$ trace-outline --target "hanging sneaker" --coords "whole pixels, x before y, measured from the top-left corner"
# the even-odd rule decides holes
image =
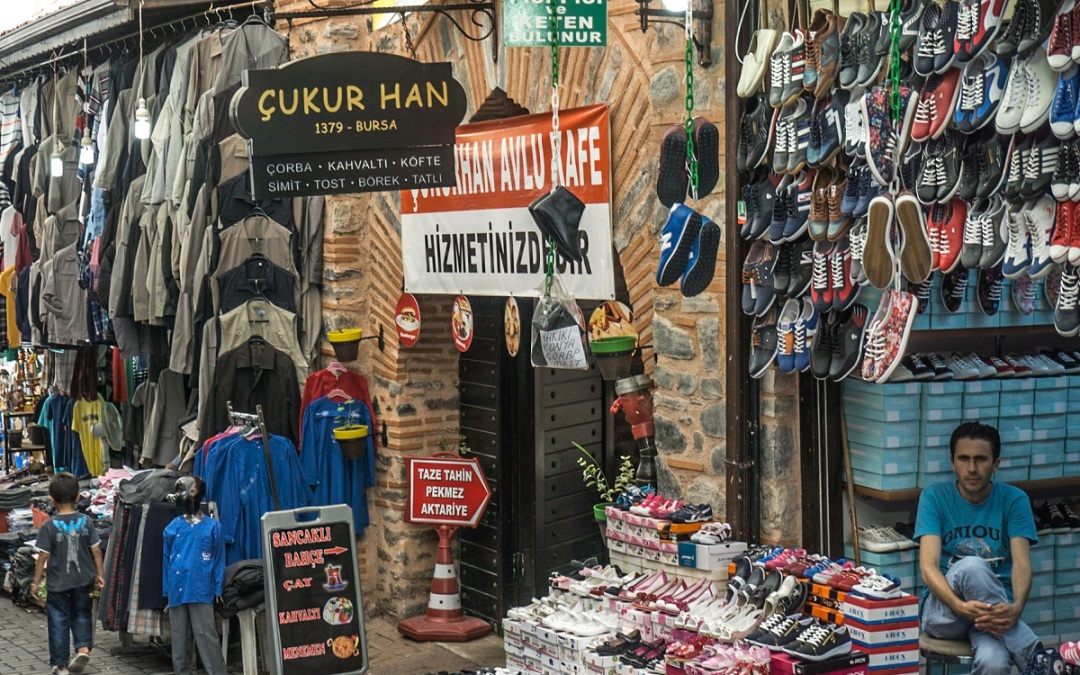
[[[980,267],[979,263],[983,254],[983,221],[985,210],[989,205],[989,200],[980,200],[972,203],[968,211],[967,218],[964,225],[962,249],[960,255],[960,264],[969,269]]]
[[[797,239],[806,231],[810,208],[810,200],[815,172],[812,170],[799,173],[793,176],[789,191],[789,197],[787,201],[788,216],[783,230],[783,241],[793,241]]]
[[[767,173],[763,178],[749,185],[747,196],[747,222],[744,230],[740,232],[744,239],[751,240],[757,240],[767,233],[773,217],[777,185],[783,180],[774,173]]]
[[[954,314],[958,312],[962,306],[968,282],[968,270],[963,267],[957,267],[950,273],[946,274],[942,277],[941,294],[941,301],[946,311]]]
[[[941,7],[933,2],[928,4],[922,15],[917,40],[916,38],[913,66],[916,73],[925,77],[935,73],[935,55],[944,48],[942,34],[939,26],[941,19]]]
[[[861,87],[867,87],[876,80],[884,63],[888,50],[889,24],[889,15],[882,12],[872,11],[867,14],[867,19],[858,37],[857,50],[857,57],[859,61],[859,66],[856,84]]]
[[[976,294],[980,309],[985,316],[992,316],[997,314],[1000,304],[1003,287],[1003,277],[1000,264],[988,269],[980,270],[977,281]]]
[[[935,205],[940,185],[945,181],[945,169],[940,149],[943,145],[937,141],[933,141],[926,147],[915,187],[916,194],[920,202],[928,206]]]
[[[959,12],[960,4],[957,0],[945,0],[939,23],[939,28],[941,32],[941,38],[940,47],[935,50],[934,67],[934,73],[944,73],[953,65],[958,55],[954,48],[958,29]]]
[[[938,155],[940,159],[936,168],[938,172],[938,184],[936,201],[944,202],[953,198],[959,189],[961,177],[960,168],[960,151],[952,135],[945,135],[938,140]]]
[[[1074,201],[1072,212],[1072,218],[1067,256],[1067,261],[1074,266],[1080,265],[1080,207]]]
[[[881,372],[876,382],[886,382],[900,363],[905,353],[907,343],[915,316],[915,299],[911,294],[901,291],[890,291],[893,296],[888,317],[884,325],[879,329],[884,338],[884,350],[879,361]]]
[[[976,146],[969,145],[961,152],[959,179],[955,196],[969,203],[975,201],[979,178],[979,161],[978,150]]]
[[[687,135],[684,127],[680,124],[671,126],[662,137],[656,185],[656,194],[662,204],[670,209],[686,199],[689,181],[685,166]],[[755,131],[752,127],[752,120],[744,116],[739,141],[739,154],[742,155],[744,143],[747,158],[743,163],[748,163],[749,154]],[[745,135],[741,132],[745,129]]]
[[[841,152],[845,144],[844,128],[845,124],[845,109],[850,96],[845,92],[839,91],[827,101],[827,106],[822,114],[819,122],[820,128],[820,144],[819,163],[824,164],[829,162]]]
[[[929,308],[931,292],[933,284],[932,276],[920,283],[916,283],[908,282],[907,291],[916,297],[916,310],[917,315],[923,315]]]
[[[694,297],[705,291],[714,279],[717,255],[722,234],[720,226],[710,219],[703,216],[701,227],[688,256],[687,268],[681,278],[680,291],[684,297]],[[763,281],[771,286],[771,278]]]
[[[1077,92],[1080,85],[1080,77],[1076,66],[1070,61],[1071,66],[1060,74],[1052,103],[1049,117],[1051,130],[1059,139],[1069,139],[1075,135],[1074,121],[1077,104]]]
[[[768,102],[774,108],[782,108],[785,104],[784,92],[791,75],[791,67],[790,60],[792,51],[796,44],[796,37],[794,33],[785,31],[780,37],[770,57],[770,80],[768,90]],[[801,44],[802,36],[800,31],[798,38]]]
[[[1047,48],[1049,65],[1056,71],[1061,72],[1073,64],[1071,56],[1072,46],[1074,39],[1074,27],[1072,21],[1075,5],[1074,0],[1065,0],[1057,11],[1055,16],[1050,34]]]
[[[1022,113],[1020,123],[1020,132],[1025,133],[1032,133],[1047,121],[1056,88],[1058,77],[1047,61],[1045,50],[1039,46],[1026,61],[1025,70],[1027,85],[1026,106]]]
[[[1016,0],[1013,6],[1012,18],[1004,30],[999,36],[994,49],[1001,58],[1012,59],[1019,56],[1018,51],[1018,45],[1028,29],[1032,25],[1033,13],[1037,10],[1032,7],[1036,0]]]
[[[882,294],[877,308],[865,331],[863,357],[859,366],[861,378],[868,382],[877,382],[881,375],[886,354],[886,345],[885,332],[895,294],[893,290],[887,290]]]
[[[852,218],[844,215],[841,207],[843,195],[846,190],[846,181],[843,174],[837,173],[826,191],[826,195],[828,210],[828,227],[826,237],[829,241],[835,242],[845,235],[849,228]]]
[[[1011,165],[1010,158],[1013,153],[1014,145],[1014,137],[1010,137],[1004,143],[995,135],[978,145],[980,169],[980,181],[975,195],[980,198],[989,198],[997,195],[1008,174]]]
[[[813,250],[812,277],[810,289],[810,297],[815,309],[822,313],[827,312],[832,309],[834,298],[830,272],[830,260],[832,256],[833,244],[827,241],[820,241],[814,244]]]
[[[1048,135],[1044,140],[1031,146],[1024,161],[1024,179],[1020,186],[1019,197],[1029,200],[1035,199],[1044,194],[1050,189],[1054,174],[1057,169],[1061,146],[1055,137]]]
[[[759,267],[762,262],[766,247],[772,248],[771,244],[759,240],[754,242],[751,246],[742,268],[741,307],[744,314],[751,315],[757,315],[756,309],[759,297],[765,294],[775,298],[776,291],[775,286],[763,283],[762,274]],[[771,308],[772,301],[768,303]]]
[[[1008,135],[1015,133],[1020,130],[1021,122],[1027,106],[1028,88],[1028,79],[1025,59],[1015,59],[1012,64],[1006,83],[1002,101],[995,117],[995,127],[999,134]],[[1019,0],[1020,3],[1025,3],[1031,0]]]
[[[1019,313],[1024,316],[1029,316],[1033,313],[1038,285],[1038,282],[1026,276],[1022,276],[1013,281],[1011,285],[1010,294],[1014,308]]]
[[[810,367],[810,355],[818,330],[820,316],[809,299],[803,298],[801,302],[801,310],[794,327],[794,358],[793,367],[796,372],[804,372]]]
[[[1069,155],[1070,159],[1068,163],[1069,177],[1069,186],[1067,198],[1073,201],[1080,201],[1080,142],[1075,140],[1061,148],[1061,152]]]
[[[904,102],[900,129],[895,128],[891,120],[888,89],[884,87],[873,87],[863,98],[864,125],[867,137],[866,149],[869,168],[875,179],[882,186],[888,186],[894,178],[901,130],[909,127],[918,98],[909,88],[901,86],[901,97]]]
[[[920,283],[929,278],[932,264],[932,254],[922,211],[914,195],[905,189],[895,201],[895,218],[901,232],[900,258],[901,272],[909,281]]]
[[[669,286],[681,278],[687,266],[691,248],[696,240],[702,224],[702,216],[684,204],[675,204],[670,210],[668,218],[661,231],[661,246],[656,280],[659,286]]]
[[[1062,269],[1057,267],[1043,280],[1042,287],[1043,293],[1049,307],[1056,307],[1058,302],[1062,280]]]
[[[858,295],[860,287],[853,284],[850,277],[851,265],[851,251],[850,240],[845,236],[834,245],[829,262],[831,289],[833,297],[832,308],[837,312],[841,312],[849,307],[854,302]]]
[[[813,276],[813,253],[816,243],[807,237],[794,243],[795,250],[793,251],[791,259],[790,278],[788,285],[788,297],[800,297],[805,295],[810,288]]]
[[[946,274],[952,271],[959,265],[963,241],[964,228],[967,215],[967,204],[960,199],[954,199],[949,202],[939,205],[945,207],[941,219],[937,220],[938,228],[938,241],[939,269]]]
[[[863,266],[862,262],[865,249],[868,227],[867,218],[859,218],[850,229],[849,234],[849,239],[851,243],[852,256],[851,269],[850,275],[853,283],[859,286],[863,286],[868,283]]]
[[[790,155],[794,152],[792,129],[793,131],[794,116],[797,106],[793,104],[776,111],[775,118],[774,142],[772,152],[772,160],[771,167],[773,171],[779,174],[786,174]]]
[[[1050,189],[1055,199],[1060,201],[1069,199],[1070,186],[1077,169],[1073,164],[1077,158],[1070,144],[1065,144],[1059,148],[1056,166],[1050,184]]]
[[[954,112],[959,93],[960,69],[950,69],[941,75],[933,75],[928,78],[920,93],[911,130],[911,139],[918,142],[939,138],[944,132]]]
[[[917,185],[924,161],[924,150],[928,143],[922,143],[910,142],[907,147],[901,160],[900,171],[900,177],[901,185],[908,189],[914,189]]]
[[[1017,144],[1014,151],[1010,156],[1007,174],[1002,191],[1003,198],[1011,203],[1021,200],[1021,189],[1025,179],[1025,165],[1034,144],[1035,138],[1029,138]]]
[[[931,3],[926,0],[905,0],[901,9],[901,29],[899,45],[900,52],[906,52],[914,46],[919,35],[923,13]]]
[[[844,107],[844,151],[849,157],[860,158],[865,155],[866,143],[866,138],[862,108],[862,98],[853,96]]]
[[[756,30],[752,37],[746,55],[743,60],[740,76],[737,87],[737,95],[742,98],[749,98],[755,95],[760,89],[768,68],[770,57],[774,52],[779,36],[779,31],[764,28]]]
[[[786,174],[776,187],[773,210],[767,234],[770,243],[777,245],[784,243],[784,233],[788,217],[790,203],[795,201],[796,196],[790,191],[795,177]]]
[[[972,44],[976,34],[979,30],[981,23],[979,14],[980,4],[979,0],[960,0],[957,15],[957,26],[954,37],[953,50],[956,55],[956,61],[961,65],[970,61],[973,55]]]
[[[868,166],[864,165],[859,175],[859,179],[858,200],[855,206],[853,215],[857,218],[865,218],[869,212],[869,206],[872,199],[883,192],[883,188],[877,184],[875,180],[872,176]]]
[[[812,240],[819,241],[825,239],[828,230],[830,216],[829,212],[828,191],[832,184],[835,175],[832,167],[824,167],[817,171],[813,184],[810,201],[810,207],[808,219],[808,233]]]
[[[812,376],[819,380],[828,379],[837,337],[837,332],[840,326],[840,313],[831,312],[822,316],[819,322],[818,329],[811,347],[810,354],[809,369]]]
[[[1017,46],[1017,50],[1020,55],[1026,55],[1044,43],[1049,36],[1053,26],[1059,4],[1059,0],[1033,0],[1029,3],[1031,15],[1027,18],[1029,22],[1024,33]]]
[[[986,210],[981,214],[980,221],[982,236],[982,253],[980,257],[978,266],[983,269],[1001,263],[1006,249],[1006,242],[1002,235],[1004,227],[1003,223],[1005,216],[1005,204],[998,195],[990,199],[990,203]]]
[[[795,249],[795,244],[784,243],[778,247],[774,247],[776,260],[772,276],[772,288],[776,296],[787,296],[791,278],[792,259]],[[744,313],[749,313],[745,311],[745,301],[744,304]],[[753,251],[753,245],[750,250]]]
[[[1076,226],[1074,220],[1075,204],[1070,201],[1058,202],[1056,206],[1055,223],[1052,236],[1050,241],[1049,254],[1052,261],[1056,263],[1061,264],[1068,261],[1069,247],[1075,235],[1073,231]]]
[[[770,366],[776,359],[779,345],[776,324],[776,313],[775,309],[764,316],[756,318],[751,327],[751,348],[749,370],[751,377],[757,379],[763,376]]]
[[[853,304],[850,309],[850,315],[839,325],[833,338],[833,354],[828,371],[828,378],[838,382],[844,379],[859,366],[862,359],[866,325],[868,318],[868,310],[863,304]]]
[[[821,128],[822,114],[826,104],[824,101],[818,100],[813,103],[811,108],[809,134],[809,141],[807,151],[807,163],[809,167],[818,168],[821,163],[821,153],[822,137]]]
[[[1050,273],[1053,262],[1050,255],[1050,245],[1055,219],[1055,202],[1049,195],[1043,195],[1029,208],[1024,210],[1024,217],[1030,241],[1031,263],[1027,271],[1029,277],[1039,279]]]
[[[827,9],[818,9],[815,13],[810,29],[814,34],[814,48],[817,53],[816,65],[817,75],[815,88],[811,93],[819,99],[825,97],[835,84],[840,65],[840,39],[838,27],[839,20],[832,11]],[[806,89],[810,91],[808,84]]]
[[[776,328],[778,347],[776,362],[781,373],[791,373],[795,371],[795,324],[801,313],[802,305],[800,300],[788,299],[780,313]]]
[[[1005,10],[1006,0],[981,0],[979,4],[979,27],[968,49],[968,60],[975,58],[985,51],[997,37],[1001,24],[1001,19]]]
[[[992,120],[1002,100],[1009,71],[1005,62],[993,54],[984,52],[965,66],[962,77],[959,98],[954,115],[954,126],[963,133],[971,133],[982,128]]]
[[[863,268],[871,285],[880,289],[887,289],[892,282],[895,269],[895,261],[892,243],[894,212],[894,205],[890,196],[886,194],[874,198],[870,204],[867,238],[862,258]]]
[[[847,18],[839,39],[840,58],[837,82],[841,89],[850,90],[855,86],[858,78],[858,60],[856,42],[856,36],[861,33],[867,19],[866,15],[860,12],[853,12]]]
[[[781,105],[787,105],[795,101],[804,90],[804,76],[806,64],[806,48],[804,35],[801,29],[794,29],[793,34],[793,40],[791,46],[785,53],[783,59],[784,65],[790,74],[785,78],[785,82],[781,96]]]
[[[800,98],[795,103],[790,118],[787,165],[787,173],[797,173],[807,166],[807,154],[810,137],[810,106],[806,99]]]
[[[754,169],[761,165],[769,154],[776,129],[777,116],[775,111],[767,106],[763,96],[757,95],[748,100],[740,125],[740,133],[737,157],[737,168],[740,172]],[[685,156],[685,129],[680,136],[684,144],[682,151]],[[668,132],[678,136],[673,129]]]
[[[1006,278],[1015,279],[1026,273],[1031,264],[1031,244],[1024,214],[1020,209],[1010,208],[1006,210],[1003,225],[1007,236],[1003,237],[1007,242],[1003,262],[1003,273]]]

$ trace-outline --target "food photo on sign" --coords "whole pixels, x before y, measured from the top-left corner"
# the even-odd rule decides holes
[[[504,310],[504,334],[507,350],[511,357],[515,357],[520,349],[521,329],[520,314],[518,305],[515,298],[511,296],[507,301]]]
[[[454,301],[452,315],[452,328],[454,344],[460,352],[468,351],[472,343],[474,328],[472,308],[468,299],[460,294]]]
[[[417,343],[421,328],[421,314],[418,302],[412,294],[406,293],[399,298],[396,308],[395,319],[395,324],[401,346],[410,347]]]

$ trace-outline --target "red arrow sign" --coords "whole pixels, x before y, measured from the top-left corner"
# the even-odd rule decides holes
[[[339,546],[327,549],[323,549],[323,555],[338,555],[347,551],[348,549]]]
[[[476,527],[493,494],[476,459],[448,458],[406,457],[406,471],[409,483],[409,493],[405,516],[407,522]]]

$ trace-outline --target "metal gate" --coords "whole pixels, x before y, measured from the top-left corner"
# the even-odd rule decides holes
[[[588,372],[532,368],[529,357],[533,300],[518,299],[522,331],[519,356],[510,358],[504,343],[502,313],[506,298],[479,298],[471,300],[476,332],[471,348],[459,359],[461,433],[471,452],[480,462],[494,494],[479,528],[459,530],[462,604],[469,613],[490,620],[496,628],[509,607],[527,603],[532,596],[545,594],[549,572],[571,562],[602,554],[604,550],[592,513],[595,496],[583,483],[577,457],[582,456],[570,443],[576,440],[597,456],[606,458],[611,432],[611,416],[604,413],[609,404],[603,381],[594,365]]]

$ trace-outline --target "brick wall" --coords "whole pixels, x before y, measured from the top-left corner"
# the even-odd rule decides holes
[[[613,239],[618,252],[617,287],[625,287],[637,316],[644,344],[655,345],[657,363],[646,352],[646,368],[657,380],[656,402],[660,483],[666,493],[712,503],[722,515],[724,502],[725,421],[723,391],[725,351],[722,303],[728,294],[723,282],[723,244],[716,279],[707,292],[693,299],[682,298],[677,288],[657,289],[658,234],[668,211],[655,198],[654,189],[659,141],[665,129],[683,118],[683,29],[659,25],[642,34],[634,0],[610,1],[607,49],[563,49],[561,98],[564,109],[601,102],[611,106],[613,165]],[[404,502],[403,455],[433,453],[457,439],[457,354],[449,336],[449,296],[419,296],[424,329],[418,346],[400,350],[392,330],[393,309],[402,286],[399,201],[395,192],[328,198],[323,322],[328,329],[355,324],[370,332],[382,323],[389,332],[385,352],[379,353],[372,341],[365,342],[355,367],[368,377],[388,431],[389,444],[379,451],[372,523],[361,544],[374,572],[362,577],[366,606],[401,617],[419,613],[426,604],[436,541],[430,529],[401,523]],[[470,116],[496,85],[510,96],[533,112],[549,111],[548,56],[546,49],[499,49],[499,63],[492,62],[492,39],[470,43],[437,14],[406,19],[420,61],[450,61],[468,96]],[[405,54],[405,41],[400,24],[372,33],[370,18],[357,16],[281,23],[278,28],[289,33],[294,58],[343,50],[370,50]],[[696,69],[697,110],[723,128],[724,0],[715,4],[713,67]],[[695,204],[699,211],[724,226],[725,199],[722,180],[714,194]],[[311,9],[306,0],[278,1],[277,11]],[[459,21],[476,36],[482,32],[463,15]],[[727,166],[727,142],[721,137],[721,167]]]

